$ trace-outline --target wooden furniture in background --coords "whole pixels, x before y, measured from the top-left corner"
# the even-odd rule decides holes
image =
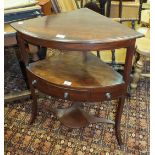
[[[52,0],[51,3],[52,9],[54,13],[67,12],[80,8],[77,6],[79,6],[77,2],[78,1],[72,0]]]
[[[142,74],[142,72],[144,68],[144,60],[146,60],[146,58],[150,58],[150,39],[145,37],[143,38],[137,39],[136,44],[137,48],[136,51],[139,55],[139,59],[138,60],[135,64],[133,77],[131,84],[131,93],[134,93],[136,89],[141,76],[150,77],[149,74]]]
[[[130,10],[134,8],[135,2],[135,0],[99,0],[100,5],[101,9],[101,12],[102,14],[108,16],[106,17],[111,17],[113,20],[121,23],[130,22],[131,24],[131,28],[134,29],[135,29],[135,22],[138,21],[138,16],[139,11],[136,11],[136,16],[134,15],[133,10]],[[114,48],[111,52],[111,62],[113,67],[118,70],[119,69],[121,69],[122,71],[123,66],[116,63],[116,59],[115,52],[116,54],[115,50],[116,51]],[[133,12],[129,14],[132,16],[127,16],[123,13],[126,12]],[[125,6],[128,6],[126,9]],[[137,4],[139,4],[139,3],[135,3]],[[115,8],[114,6],[115,3]],[[106,10],[105,8],[106,5]],[[138,6],[140,5],[136,5]]]
[[[135,61],[133,67],[134,65],[134,72],[133,77],[131,83],[131,93],[133,93],[135,92],[139,81],[142,76],[148,77],[151,76],[147,73],[143,74],[143,69],[147,67],[146,61],[150,58],[150,10],[148,9],[144,9],[146,10],[142,10],[142,14],[141,21],[142,27],[138,28],[137,31],[145,35],[145,37],[138,39],[137,38],[136,45],[136,53],[139,57],[138,60]]]
[[[117,140],[119,145],[123,144],[121,139],[120,126],[122,112],[128,86],[130,79],[130,75],[132,64],[132,59],[135,47],[135,41],[137,37],[142,37],[143,35],[107,18],[88,9],[85,8],[67,13],[65,13],[28,20],[23,22],[23,24],[13,23],[12,25],[18,32],[18,36],[20,51],[21,49],[22,60],[25,65],[29,82],[30,89],[33,101],[32,106],[32,113],[30,123],[33,123],[37,115],[37,98],[35,92],[36,89],[46,94],[67,100],[75,101],[75,105],[68,109],[58,109],[54,110],[61,122],[70,127],[82,127],[88,124],[88,123],[103,122],[115,124],[115,129]],[[116,112],[115,123],[113,121],[88,115],[80,108],[76,102],[93,102],[106,100],[109,101],[117,98],[119,100]],[[114,70],[98,58],[90,53],[91,50],[105,50],[110,49],[121,48],[123,47],[127,48],[127,52],[124,72],[123,76]],[[25,42],[55,49],[64,50],[60,54],[52,57],[29,64],[27,51],[25,49]]]
[[[38,3],[41,7],[41,9],[44,15],[48,15],[52,14],[51,6],[52,8],[51,1],[49,0],[39,0],[39,3]]]
[[[120,3],[120,2],[113,0],[111,0],[111,6],[110,17],[113,18],[119,18],[117,17],[124,18],[137,18],[137,19],[139,18],[139,14],[140,0],[129,1],[125,1],[121,0],[122,1],[121,4],[122,6],[121,11],[119,7]],[[120,10],[120,12],[118,11]]]
[[[27,11],[31,10],[35,9],[33,10],[39,9],[37,10],[41,9],[44,15],[48,15],[51,14],[51,4],[49,0],[40,0],[39,3],[36,4],[35,2],[34,6],[31,6],[31,5],[28,7],[8,9],[4,12],[7,14],[8,13],[13,13],[13,12],[17,14],[23,11]],[[16,36],[16,32],[10,25],[10,23],[5,23],[4,26],[4,46],[8,47],[11,46],[17,45]],[[12,21],[13,22],[16,20]]]
[[[30,10],[42,10],[43,14],[45,15],[49,15],[51,12],[51,5],[50,1],[44,0],[40,0],[39,3],[35,4],[37,3],[35,2],[33,7],[32,4],[28,5],[28,7],[22,7],[20,8],[16,6],[15,8],[15,6],[11,9],[10,5],[5,12],[6,13],[16,13]],[[10,23],[5,23],[4,26],[4,44],[5,48],[9,48],[15,46],[17,46],[16,34],[16,30],[10,26]],[[30,92],[27,90],[19,93],[17,92],[5,95],[4,99],[6,103],[14,100],[30,96]],[[36,53],[38,50],[38,48],[37,47],[30,44],[29,43],[29,48],[32,53]],[[25,70],[24,72],[22,65],[23,66],[20,60],[22,58],[19,58],[19,62],[21,69],[24,75]],[[34,54],[35,58],[36,60],[36,54]],[[17,20],[19,20],[18,18]]]

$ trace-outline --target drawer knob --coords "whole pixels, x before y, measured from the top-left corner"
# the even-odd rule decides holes
[[[110,93],[106,93],[105,95],[108,100],[112,99],[111,98],[111,94]]]
[[[69,95],[69,93],[65,92],[64,95],[64,99],[67,99]]]
[[[35,85],[37,82],[38,81],[34,80],[32,81],[32,85]]]

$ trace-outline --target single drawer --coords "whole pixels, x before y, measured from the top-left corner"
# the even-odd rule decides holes
[[[110,86],[102,88],[94,88],[78,89],[67,86],[61,85],[61,86],[50,83],[36,76],[30,72],[28,72],[28,75],[32,82],[35,88],[42,92],[51,96],[67,100],[76,101],[82,101],[95,102],[99,101],[98,102],[106,100],[110,100],[118,98],[119,96],[126,95],[127,91],[126,89],[126,85],[124,83],[113,86]]]
[[[89,99],[89,91],[81,89],[74,89],[70,87],[66,87],[62,85],[63,86],[58,86],[47,82],[44,80],[37,77],[32,77],[32,83],[34,83],[34,87],[40,91],[51,96],[63,99],[75,101],[88,101]]]

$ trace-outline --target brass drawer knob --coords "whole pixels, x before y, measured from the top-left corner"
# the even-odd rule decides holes
[[[32,81],[32,85],[35,85],[37,82],[38,81],[34,80]]]
[[[108,100],[112,99],[111,98],[111,94],[110,93],[106,93],[105,95]]]
[[[64,99],[67,99],[69,97],[69,93],[65,92],[64,95]]]

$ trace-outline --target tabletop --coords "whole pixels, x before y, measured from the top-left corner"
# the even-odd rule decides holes
[[[143,36],[142,34],[131,29],[126,26],[116,22],[93,11],[86,8],[81,8],[83,9],[77,9],[77,10],[65,13],[61,13],[54,15],[46,16],[14,23],[11,24],[16,30],[24,34],[37,38],[50,41],[64,42],[83,43],[103,43],[127,40],[138,38]]]

